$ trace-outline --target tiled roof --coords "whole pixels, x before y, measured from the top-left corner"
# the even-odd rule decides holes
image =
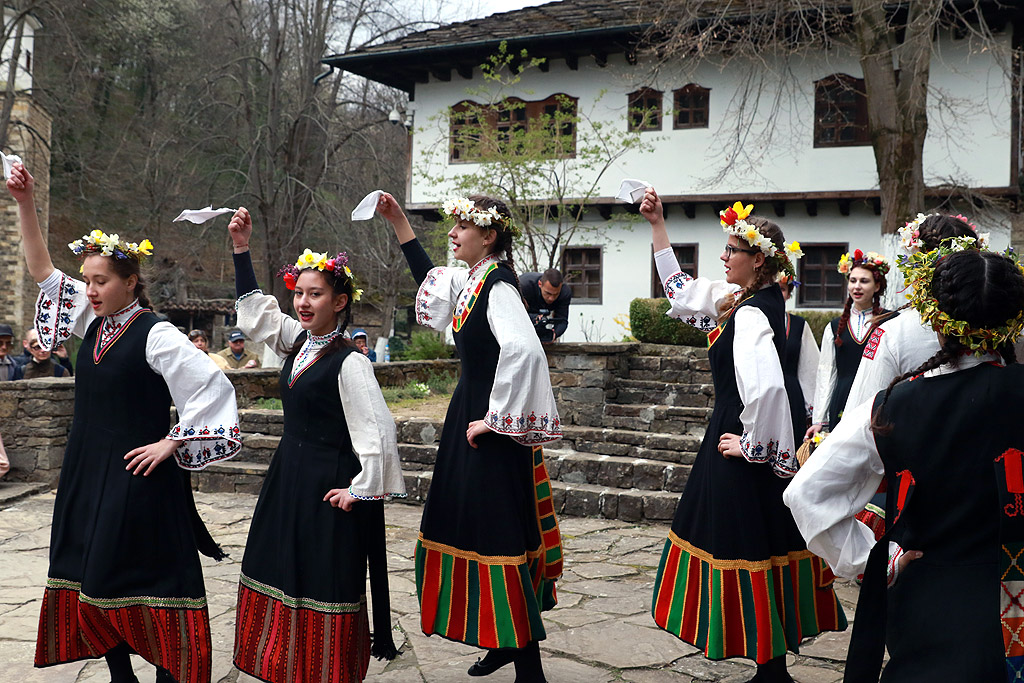
[[[324,58],[325,63],[410,92],[416,82],[423,82],[429,72],[446,79],[453,69],[464,69],[483,63],[501,41],[508,41],[511,49],[529,45],[531,56],[543,57],[591,54],[596,45],[605,54],[626,51],[649,24],[653,15],[652,5],[638,0],[564,0],[444,26],[407,35],[392,41],[360,48],[344,54]]]

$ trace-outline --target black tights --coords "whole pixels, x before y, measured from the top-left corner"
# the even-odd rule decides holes
[[[546,683],[541,662],[538,641],[530,641],[525,647],[520,650],[518,655],[514,661],[516,674],[515,683]]]
[[[134,652],[127,643],[121,643],[106,653],[105,659],[111,675],[111,683],[140,683],[133,671],[130,655]],[[169,671],[158,666],[156,679],[157,683],[177,683]]]
[[[787,671],[786,656],[782,655],[762,664],[757,664],[757,673],[748,683],[794,683],[794,681]]]

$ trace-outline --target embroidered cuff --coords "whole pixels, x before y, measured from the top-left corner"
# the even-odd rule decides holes
[[[53,351],[59,344],[72,337],[72,329],[75,319],[73,312],[75,308],[74,298],[78,293],[73,280],[55,270],[51,277],[59,273],[60,283],[57,289],[57,297],[56,301],[50,298],[43,289],[39,292],[35,309],[34,326],[38,335],[40,346]],[[43,284],[48,284],[50,279],[48,278]]]
[[[240,304],[246,299],[254,295],[262,295],[264,294],[261,289],[256,289],[243,294],[238,297],[235,302],[234,307],[237,313]]]
[[[357,499],[366,501],[381,500],[387,501],[396,498],[406,498],[408,494],[404,493],[392,492],[377,496],[373,495],[366,496],[355,493],[351,487],[347,490],[351,496]]]
[[[231,458],[239,452],[242,445],[239,437],[240,431],[237,424],[228,429],[223,426],[195,428],[190,426],[183,428],[180,423],[175,425],[165,438],[185,441],[174,453],[180,467],[187,470],[201,470],[213,463]]]
[[[898,578],[899,570],[899,560],[905,553],[904,549],[894,542],[889,542],[889,557],[887,567],[887,587],[890,588],[894,585]]]
[[[798,461],[794,453],[787,450],[780,451],[778,442],[770,439],[765,445],[760,441],[754,442],[748,432],[744,431],[740,437],[740,446],[743,457],[749,462],[757,464],[762,463],[770,463],[774,473],[781,478],[788,478],[794,476],[799,466]]]
[[[550,416],[546,413],[538,417],[533,411],[528,416],[522,413],[515,415],[508,413],[501,415],[496,411],[490,411],[484,419],[485,425],[494,432],[511,438],[523,445],[532,445],[556,441],[562,438],[562,432],[558,415]]]

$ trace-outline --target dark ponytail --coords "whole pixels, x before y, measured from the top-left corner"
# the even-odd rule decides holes
[[[1015,318],[1024,308],[1024,276],[1014,262],[998,253],[969,249],[944,256],[936,264],[931,283],[930,293],[937,302],[939,310],[975,329],[992,329],[1004,326],[1008,320]],[[970,351],[957,337],[947,337],[940,350],[919,367],[894,379],[886,389],[882,402],[872,417],[872,429],[878,434],[885,435],[892,426],[883,422],[881,415],[894,387],[902,381],[947,364],[956,365],[962,355]],[[1007,365],[1015,362],[1013,343],[1009,341],[996,350]]]

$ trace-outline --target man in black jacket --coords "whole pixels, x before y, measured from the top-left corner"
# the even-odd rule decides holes
[[[540,340],[546,343],[554,341],[566,331],[568,324],[568,312],[572,295],[570,286],[563,282],[562,274],[556,269],[550,269],[542,273],[525,273],[520,276],[520,289],[531,319]]]

